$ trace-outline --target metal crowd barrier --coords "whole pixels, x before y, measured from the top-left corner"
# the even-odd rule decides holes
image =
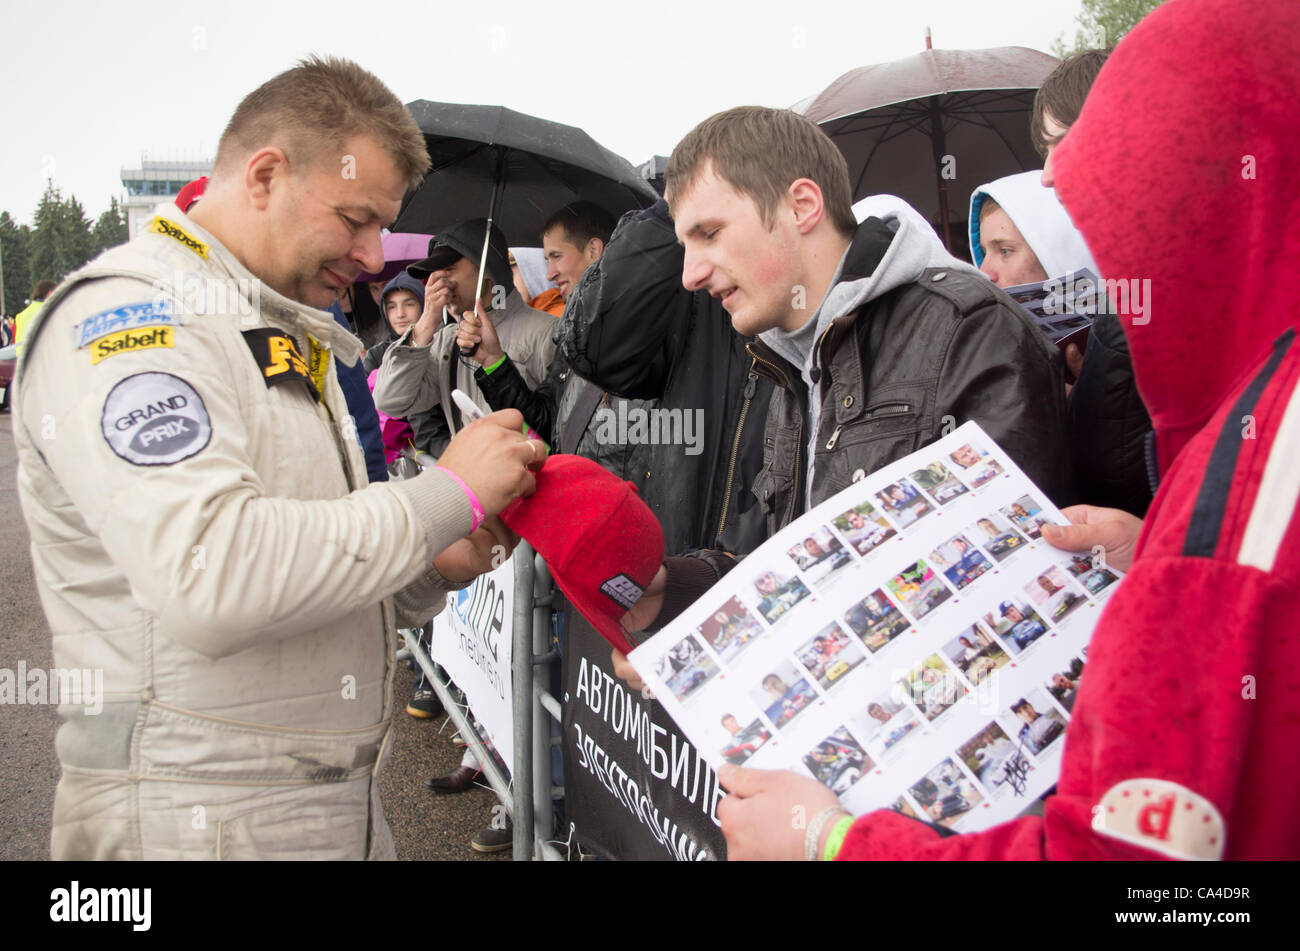
[[[512,656],[512,698],[514,758],[509,775],[501,769],[472,720],[454,697],[452,681],[443,675],[419,642],[417,629],[400,630],[412,658],[418,663],[459,733],[478,753],[479,762],[489,786],[510,814],[513,825],[513,856],[516,861],[534,860],[564,861],[566,857],[552,845],[552,797],[563,793],[562,787],[551,785],[551,748],[560,741],[552,738],[548,717],[562,721],[562,711],[558,700],[550,694],[538,672],[544,672],[559,658],[551,645],[551,612],[555,588],[549,569],[527,542],[521,541],[514,552],[515,578]],[[402,457],[420,468],[432,467],[436,461],[431,455],[406,447]]]

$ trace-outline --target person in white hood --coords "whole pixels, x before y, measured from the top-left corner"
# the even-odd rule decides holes
[[[982,272],[997,285],[1004,288],[1040,282],[1085,268],[1097,275],[1097,267],[1081,235],[1073,225],[1053,189],[1042,187],[1040,170],[1034,170],[1002,178],[976,189],[971,196],[970,215],[970,243],[972,259]],[[1072,377],[1077,378],[1082,368],[1083,355],[1077,343],[1069,343],[1064,355]]]
[[[1097,268],[1080,233],[1073,225],[1054,190],[1041,186],[1041,171],[1035,170],[1005,177],[977,188],[970,198],[970,244],[972,259],[982,272],[1001,288],[1042,281],[1084,268],[1097,274]]]

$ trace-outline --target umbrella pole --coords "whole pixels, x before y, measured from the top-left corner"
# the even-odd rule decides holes
[[[506,151],[502,149],[497,152],[497,165],[494,188],[492,194],[487,219],[487,226],[479,264],[479,289],[481,290],[490,243],[491,231],[497,209],[505,187],[505,163]]]
[[[494,186],[489,207],[483,247],[480,255],[475,302],[482,296],[483,280],[486,274],[486,265],[494,219],[505,185],[505,149],[499,149],[497,155],[497,166]],[[460,354],[464,357],[470,357],[478,350],[478,343],[470,348],[458,347]]]
[[[938,103],[938,96],[930,97],[931,138],[938,192],[940,221],[940,236],[945,247],[951,254],[952,250],[951,243],[947,186],[943,174],[944,158],[947,154],[946,145],[946,138],[943,128],[941,112]]]

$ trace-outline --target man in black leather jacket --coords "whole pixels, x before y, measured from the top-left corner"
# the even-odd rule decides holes
[[[562,352],[557,352],[548,369],[546,378],[535,388],[528,385],[507,354],[502,351],[489,317],[467,319],[457,337],[461,347],[479,346],[481,368],[475,371],[475,381],[493,409],[517,408],[550,445],[553,452],[575,454],[592,459],[621,478],[632,480],[640,489],[646,445],[618,438],[617,425],[608,425],[620,416],[645,415],[652,408],[643,401],[629,401],[603,392],[601,388],[573,374]],[[576,202],[561,209],[549,218],[541,233],[550,278],[556,281],[565,300],[570,300],[582,274],[602,257],[615,223],[607,212],[590,202]]]
[[[660,410],[703,411],[702,452],[688,452],[689,446],[668,444],[648,445],[633,478],[664,530],[667,552],[677,554],[696,549],[713,549],[745,555],[765,539],[766,531],[755,497],[748,490],[762,465],[762,434],[772,384],[758,375],[744,347],[749,340],[736,332],[716,300],[706,293],[684,290],[681,281],[683,257],[664,201],[651,208],[623,216],[600,260],[587,270],[568,303],[557,332],[557,348],[575,372],[606,390],[631,399],[657,399]]]
[[[763,466],[752,486],[770,535],[814,505],[879,468],[932,442],[967,420],[975,420],[1058,505],[1073,502],[1064,423],[1064,383],[1061,357],[1018,306],[974,269],[953,258],[905,212],[854,222],[844,157],[815,125],[788,111],[745,107],[717,115],[689,133],[673,153],[666,177],[676,233],[685,246],[682,284],[720,300],[737,332],[760,336],[748,346],[755,372],[775,385],[765,423]],[[710,586],[728,564],[713,557],[670,560],[628,623],[654,618],[661,625]]]

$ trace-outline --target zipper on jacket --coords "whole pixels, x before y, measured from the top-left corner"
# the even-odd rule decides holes
[[[864,421],[883,416],[892,415],[899,415],[911,412],[912,408],[910,403],[897,402],[884,404],[868,409],[863,416]]]
[[[760,363],[771,370],[776,375],[772,378],[784,388],[788,390],[792,389],[790,384],[789,377],[781,367],[759,355],[759,353],[752,348],[752,343],[745,346],[747,351],[754,359],[756,363]]]
[[[796,445],[794,490],[791,497],[789,510],[782,526],[787,525],[793,520],[803,492],[803,484],[807,480],[803,472],[801,459],[805,410],[800,416]]]
[[[738,451],[747,415],[756,390],[757,374],[751,367],[743,393],[744,399],[739,416],[733,444],[725,487],[723,504],[715,540],[720,543],[726,522],[737,463]]]
[[[798,510],[800,497],[804,494],[802,483],[807,483],[807,475],[802,468],[801,457],[803,440],[802,435],[804,423],[808,420],[811,410],[813,391],[809,389],[807,403],[801,412],[795,461],[795,492],[792,497],[790,511],[784,524],[789,524]],[[809,375],[815,386],[820,384],[823,374],[821,356],[825,341],[836,325],[832,322],[815,342],[813,349],[813,363]],[[825,448],[833,450],[843,425],[837,425]]]
[[[792,495],[790,508],[786,518],[782,525],[788,524],[792,519],[798,503],[801,485],[806,479],[801,477],[802,463],[801,464],[803,432],[808,410],[806,405],[800,408],[796,446],[795,469],[795,490]],[[748,344],[746,349],[754,358],[756,363],[760,363],[779,374],[779,381],[783,387],[793,393],[793,389],[790,384],[788,375],[778,366],[770,361],[763,358],[752,348],[754,344]]]
[[[823,361],[821,361],[821,353],[826,339],[834,328],[833,321],[823,332],[814,345],[812,353],[813,359],[813,363],[809,375],[814,384],[818,384],[821,378]]]
[[[1160,481],[1160,476],[1157,457],[1157,450],[1155,433],[1153,429],[1148,432],[1144,442],[1144,458],[1147,477],[1150,489],[1153,495],[1158,492]]]

